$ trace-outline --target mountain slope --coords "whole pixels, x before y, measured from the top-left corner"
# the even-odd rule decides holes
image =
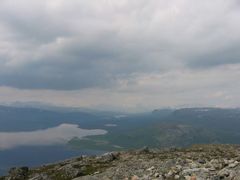
[[[33,180],[42,180],[46,179],[51,180],[94,180],[101,179],[105,180],[112,179],[130,179],[134,180],[141,179],[167,179],[169,180],[176,179],[203,180],[208,179],[212,180],[221,179],[238,180],[240,176],[240,146],[234,145],[196,145],[186,149],[168,149],[164,150],[158,149],[154,149],[150,150],[146,148],[140,150],[121,152],[108,153],[100,156],[82,157],[77,158],[54,164],[44,166],[34,169],[28,169],[27,167],[11,169],[9,176],[0,178],[3,180],[8,179],[21,180],[29,179]]]

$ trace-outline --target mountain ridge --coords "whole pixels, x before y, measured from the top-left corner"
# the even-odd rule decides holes
[[[1,177],[0,180],[95,180],[99,179],[108,180],[112,179],[137,180],[146,180],[150,179],[161,180],[171,180],[175,179],[186,180],[202,180],[206,179],[213,180],[219,179],[234,180],[239,180],[240,176],[240,145],[232,145],[212,144],[205,145],[196,145],[186,148],[151,149],[145,147],[141,149],[128,151],[112,152],[97,156],[82,156],[72,159],[31,169],[27,167],[15,168],[10,169],[9,176]]]

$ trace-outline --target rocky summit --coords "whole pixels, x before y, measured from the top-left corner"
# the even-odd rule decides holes
[[[138,150],[119,152],[113,152],[104,154],[100,156],[83,156],[54,164],[47,165],[33,169],[29,169],[28,167],[14,168],[11,169],[8,176],[0,178],[2,180],[82,180],[112,180],[110,179],[119,180],[170,180],[178,179],[181,180],[218,180],[222,179],[231,180],[240,180],[240,145],[195,145],[189,148],[153,149],[145,148]]]

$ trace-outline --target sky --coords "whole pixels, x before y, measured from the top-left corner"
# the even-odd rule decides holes
[[[203,0],[199,1],[185,0],[67,0],[43,0],[39,1],[27,0],[1,0],[0,9],[0,102],[5,103],[34,101],[64,106],[84,107],[100,109],[131,111],[144,111],[157,108],[170,107],[196,106],[239,107],[240,91],[240,4],[238,0]]]

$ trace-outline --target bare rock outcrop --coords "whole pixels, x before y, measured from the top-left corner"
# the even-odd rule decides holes
[[[120,152],[107,153],[100,156],[81,157],[54,164],[44,166],[34,169],[28,169],[27,167],[10,169],[8,176],[0,178],[2,180],[82,180],[122,180],[171,180],[219,180],[223,179],[230,180],[240,180],[240,146],[236,145],[197,145],[184,149],[151,149],[145,148],[140,150]]]

